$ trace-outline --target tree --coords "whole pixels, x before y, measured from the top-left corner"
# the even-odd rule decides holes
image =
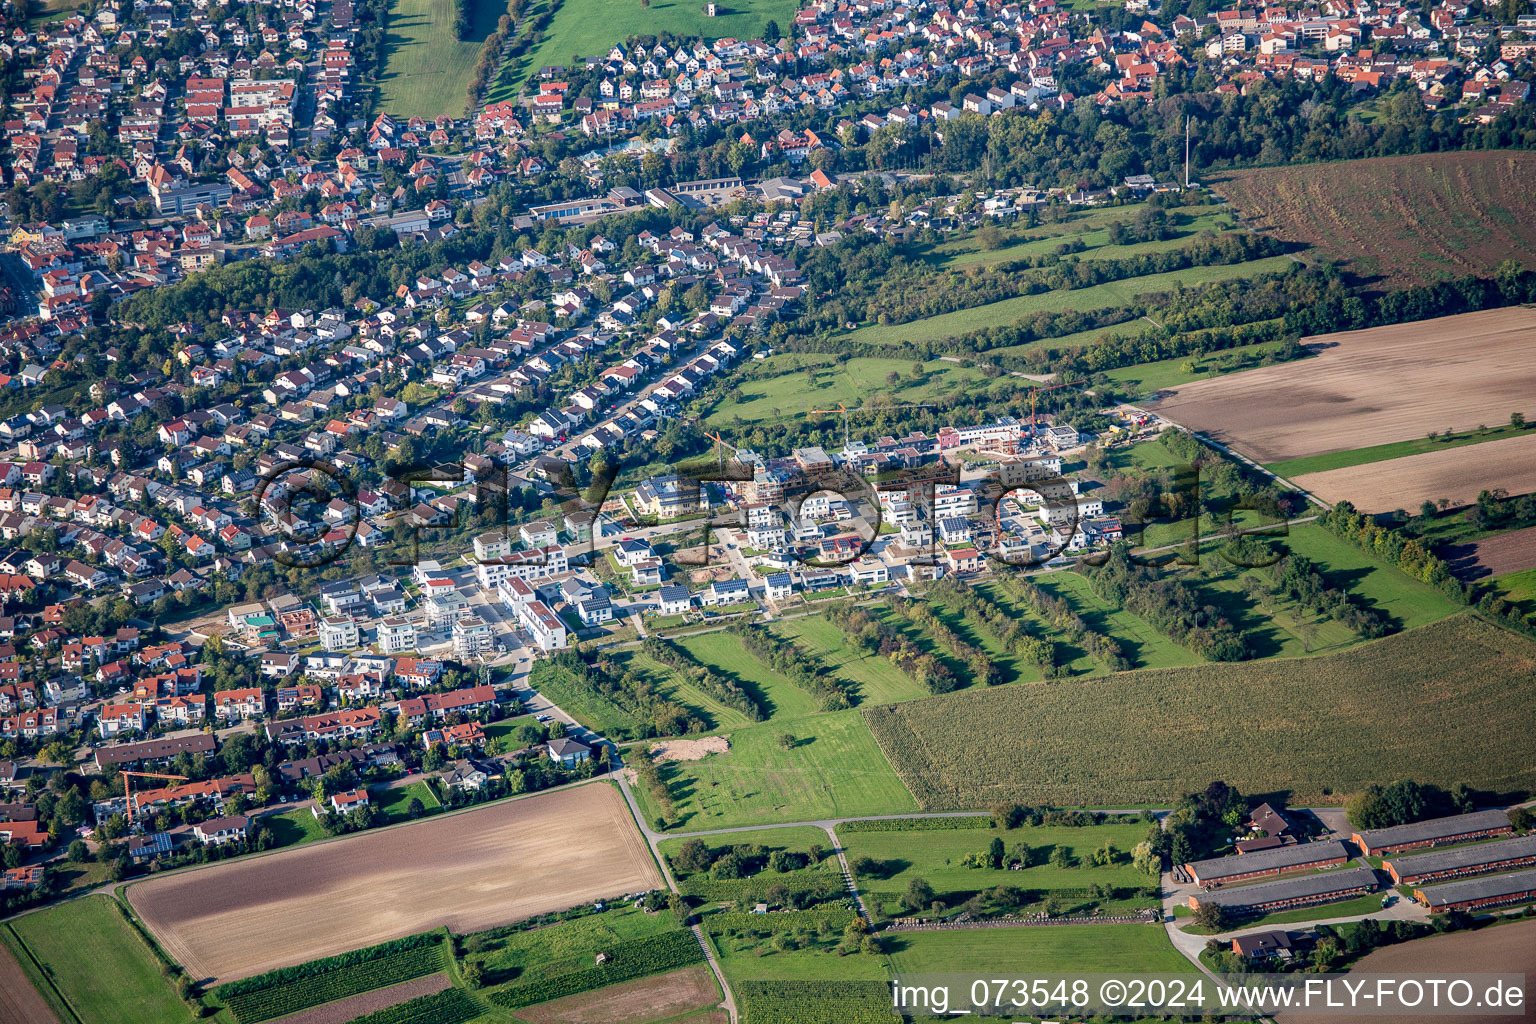
[[[73,863],[80,863],[87,859],[89,853],[86,845],[81,839],[75,839],[69,845],[67,853],[68,860]]]
[[[797,739],[792,733],[784,733],[779,735],[778,742],[781,748],[785,750],[791,750],[796,746]]]
[[[413,796],[408,803],[406,812],[408,818],[413,820],[421,817],[425,812],[425,807],[422,801],[417,797]]]
[[[1200,928],[1213,931],[1221,931],[1227,922],[1227,915],[1226,908],[1221,905],[1207,901],[1201,901],[1195,910],[1193,916],[1194,923]]]
[[[471,989],[479,989],[483,983],[484,968],[480,960],[466,960],[461,963],[460,972],[465,984]]]
[[[1524,414],[1517,412],[1513,412],[1510,417],[1510,425],[1517,429],[1524,429],[1526,422]]]
[[[994,869],[1000,869],[1004,867],[1005,850],[1005,846],[1002,839],[998,837],[994,837],[991,841],[989,849],[989,858],[991,865]]]
[[[695,838],[684,841],[676,856],[676,862],[679,869],[689,873],[694,873],[708,870],[713,860],[710,848],[702,839]]]
[[[902,901],[904,908],[913,911],[918,911],[931,905],[935,900],[935,893],[933,888],[923,877],[914,877],[910,882]]]
[[[1518,831],[1526,831],[1536,825],[1536,817],[1529,808],[1521,807],[1516,807],[1509,810],[1507,814],[1512,827]]]

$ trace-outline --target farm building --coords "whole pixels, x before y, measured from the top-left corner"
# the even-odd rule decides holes
[[[1536,869],[1521,872],[1484,878],[1472,879],[1424,889],[1415,889],[1414,897],[1435,913],[1457,910],[1473,910],[1536,900]]]
[[[1195,862],[1184,866],[1200,886],[1218,885],[1280,875],[1289,872],[1340,866],[1349,861],[1349,854],[1341,842],[1334,840],[1322,842],[1285,845],[1259,851]]]
[[[1294,944],[1289,933],[1284,930],[1273,930],[1233,938],[1232,951],[1251,961],[1273,957],[1290,960]]]
[[[1192,910],[1208,904],[1222,906],[1235,915],[1256,914],[1341,900],[1372,892],[1377,886],[1375,871],[1366,867],[1357,867],[1308,876],[1206,893],[1192,893],[1187,900]]]
[[[1536,835],[1407,857],[1395,857],[1382,863],[1383,868],[1392,876],[1394,883],[1413,885],[1536,866]]]
[[[1486,810],[1471,813],[1411,823],[1388,828],[1356,832],[1352,836],[1353,843],[1366,855],[1379,855],[1413,849],[1481,839],[1509,833],[1512,829],[1505,811]]]

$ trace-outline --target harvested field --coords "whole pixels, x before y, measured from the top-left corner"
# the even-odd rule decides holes
[[[1001,801],[1068,806],[1158,805],[1222,778],[1245,792],[1289,791],[1291,803],[1316,802],[1402,777],[1449,787],[1460,782],[1501,792],[1536,789],[1536,770],[1524,740],[1536,726],[1536,641],[1463,614],[1333,655],[1123,672],[1096,678],[971,690],[870,709],[864,713],[882,749],[924,809],[985,808]]]
[[[1450,934],[1428,937],[1375,950],[1348,970],[1351,975],[1447,976],[1464,973],[1491,973],[1536,974],[1536,921],[1523,921]],[[1477,1014],[1456,1016],[1457,1024],[1498,1024],[1531,1017],[1529,1011],[1522,1015]],[[1335,1024],[1342,1018],[1334,1016],[1284,1014],[1276,1018],[1282,1024]]]
[[[436,974],[401,983],[310,1008],[282,1019],[282,1024],[345,1024],[359,1017],[420,997],[440,992],[453,985],[446,974]]]
[[[650,745],[649,752],[656,762],[679,761],[698,761],[711,754],[728,752],[730,746],[727,736],[711,736],[699,740],[675,739]]]
[[[662,881],[616,787],[599,783],[277,853],[151,880],[128,887],[128,900],[164,946],[194,978],[227,981],[440,927],[466,934],[607,896],[659,886]]]
[[[710,1008],[719,1002],[720,994],[711,970],[704,964],[665,974],[649,977],[559,999],[518,1010],[516,1015],[530,1024],[589,1024],[594,1021],[602,1021],[606,1024],[642,1024],[646,1022],[669,1020],[690,1010]]]
[[[58,1024],[58,1017],[34,986],[11,951],[4,945],[0,943],[0,1024]]]
[[[1529,359],[1529,348],[1536,340],[1536,308],[1515,307],[1304,339],[1304,343],[1318,351],[1316,358],[1235,373],[1174,388],[1153,406],[1159,414],[1232,445],[1261,464],[1424,437],[1432,431],[1472,429],[1482,424],[1505,422],[1513,411],[1536,417],[1536,360]]]
[[[1501,534],[1468,544],[1457,545],[1442,552],[1458,577],[1468,581],[1518,572],[1536,567],[1536,527]]]
[[[1536,490],[1536,433],[1516,437],[1295,477],[1292,482],[1331,503],[1347,499],[1363,512],[1379,513],[1397,509],[1414,510],[1425,500],[1448,499],[1453,507],[1473,503],[1481,490],[1501,487],[1516,495]],[[1511,542],[1508,554],[1517,557],[1523,548],[1525,561],[1504,571],[1531,566],[1536,543],[1529,539]]]
[[[1288,241],[1299,242],[1343,264],[1349,272],[1391,287],[1427,283],[1470,274],[1486,275],[1503,259],[1536,260],[1536,198],[1527,184],[1536,173],[1536,154],[1520,151],[1488,151],[1421,155],[1233,171],[1220,176],[1214,188],[1237,207],[1247,224]]]

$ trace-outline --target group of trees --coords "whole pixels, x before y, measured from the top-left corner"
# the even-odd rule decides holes
[[[1346,799],[1346,809],[1350,823],[1358,829],[1379,829],[1437,817],[1470,812],[1476,809],[1476,794],[1463,782],[1448,792],[1437,786],[1419,783],[1410,779],[1394,781],[1384,786],[1374,784]]]
[[[893,597],[888,606],[892,618],[912,624],[932,638],[946,652],[964,665],[971,679],[984,685],[991,686],[1005,681],[1002,670],[985,651],[961,637],[938,615],[933,606],[923,601]]]
[[[951,575],[935,583],[934,594],[961,614],[967,624],[991,635],[1009,652],[1032,664],[1040,666],[1048,678],[1058,675],[1062,669],[1056,663],[1055,645],[1048,639],[1032,633],[1024,620],[1006,610],[981,589],[967,586]]]
[[[938,658],[922,650],[900,631],[883,621],[876,612],[849,602],[838,602],[827,605],[824,615],[845,634],[851,646],[865,654],[884,657],[915,681],[933,693],[946,693],[956,688],[958,682],[948,667]]]
[[[738,638],[748,653],[791,681],[796,686],[817,698],[821,710],[840,710],[854,705],[853,684],[825,670],[825,666],[817,663],[794,640],[771,635],[764,627],[739,618],[727,627],[727,631]]]
[[[1137,614],[1178,643],[1213,661],[1240,661],[1252,655],[1245,633],[1227,618],[1220,608],[1203,602],[1197,586],[1186,579],[1174,576],[1158,576],[1156,570],[1133,564],[1129,558],[1129,545],[1121,543],[1113,548],[1103,565],[1085,572],[1090,584],[1100,597]]]
[[[1062,633],[1070,644],[1081,648],[1097,658],[1113,671],[1121,671],[1133,667],[1120,646],[1113,638],[1092,628],[1073,607],[1070,602],[1049,592],[1032,582],[1014,574],[1000,576],[999,585],[1011,598],[1023,604],[1055,629]]]
[[[642,642],[641,649],[644,654],[674,670],[687,682],[726,706],[735,709],[754,722],[763,721],[767,716],[756,700],[732,679],[721,675],[700,663],[686,650],[662,637],[651,635]]]

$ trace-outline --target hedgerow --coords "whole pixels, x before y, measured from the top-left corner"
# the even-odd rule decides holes
[[[853,706],[855,699],[851,684],[825,672],[824,666],[816,662],[796,643],[787,637],[771,635],[762,627],[744,620],[737,620],[727,630],[740,639],[743,647],[750,655],[787,678],[795,685],[818,699],[821,710],[839,710]]]
[[[438,993],[421,997],[356,1018],[348,1024],[463,1024],[483,1014],[482,1008],[461,989],[451,988]]]
[[[681,930],[620,943],[607,953],[606,962],[552,977],[546,977],[523,984],[515,984],[488,995],[491,1001],[502,1008],[515,1009],[621,982],[681,968],[704,960],[703,950],[692,931]]]
[[[985,816],[957,815],[925,818],[916,817],[885,819],[857,820],[840,823],[836,830],[841,833],[868,832],[892,832],[970,829],[986,830],[994,827],[991,819]]]

